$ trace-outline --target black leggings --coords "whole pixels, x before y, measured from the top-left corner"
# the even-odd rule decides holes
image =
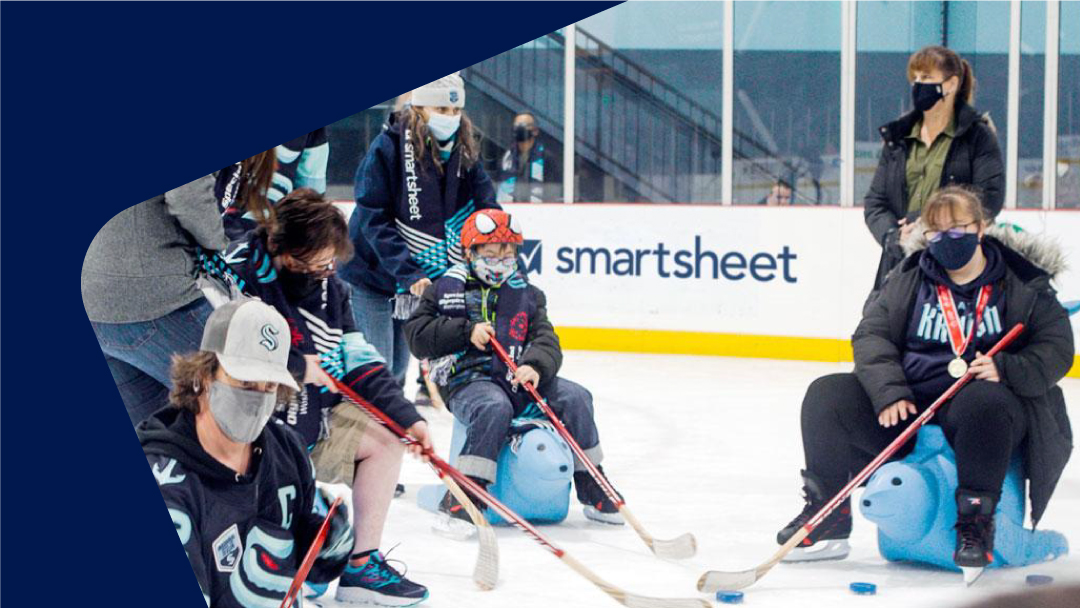
[[[897,437],[915,417],[909,414],[908,420],[887,429],[880,425],[869,397],[854,374],[844,373],[825,376],[814,381],[808,389],[802,406],[801,421],[807,471],[819,477],[828,496],[832,496]],[[965,386],[939,410],[929,423],[940,425],[948,442],[956,453],[959,483],[960,488],[999,497],[1011,456],[1026,435],[1026,420],[1023,405],[1011,391],[1000,383],[976,380]],[[912,438],[893,457],[898,458],[910,453],[916,443]],[[930,404],[917,404],[920,414]]]

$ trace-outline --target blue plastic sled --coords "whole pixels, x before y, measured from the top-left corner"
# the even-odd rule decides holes
[[[919,430],[915,450],[903,460],[883,465],[870,479],[860,501],[860,510],[866,518],[878,525],[879,551],[889,561],[913,561],[926,563],[950,570],[959,571],[952,558],[955,542],[957,472],[954,453],[947,443],[940,426],[930,425]],[[995,516],[996,529],[994,559],[989,567],[1022,566],[1055,559],[1068,553],[1068,542],[1062,534],[1052,531],[1034,531],[1023,528],[1026,503],[1020,457],[1016,456],[1011,461]]]
[[[495,498],[532,523],[551,524],[562,522],[568,515],[571,482],[573,473],[573,457],[569,446],[551,429],[533,426],[513,429],[510,439],[500,452],[497,464],[497,480],[488,488]],[[418,503],[424,509],[435,511],[446,490],[443,484],[422,487],[418,495]],[[465,440],[466,427],[455,419],[449,461],[455,465]],[[487,517],[493,525],[507,523],[491,509],[486,509]]]

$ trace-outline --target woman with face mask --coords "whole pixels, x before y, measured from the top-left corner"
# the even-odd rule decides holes
[[[513,120],[513,144],[506,150],[499,164],[497,200],[501,203],[514,202],[526,202],[537,203],[555,200],[547,190],[544,184],[560,184],[561,174],[558,170],[558,163],[548,162],[545,147],[540,138],[540,132],[535,118],[531,113],[523,112],[516,115]]]
[[[279,420],[297,431],[311,455],[317,480],[326,483],[342,483],[352,486],[355,511],[355,551],[337,589],[338,601],[403,606],[422,602],[427,596],[427,588],[409,580],[388,563],[380,550],[382,533],[406,448],[387,429],[371,423],[359,408],[338,396],[334,380],[342,381],[386,413],[424,445],[431,446],[427,425],[386,367],[385,361],[355,327],[347,286],[334,275],[338,263],[348,259],[353,252],[344,215],[314,190],[301,188],[290,193],[276,205],[274,223],[257,228],[247,239],[233,244],[222,258],[228,263],[215,271],[242,291],[271,305],[289,321],[288,330],[268,338],[289,345],[288,367],[306,386],[276,414]]]
[[[280,603],[326,513],[327,496],[317,490],[306,450],[284,425],[270,421],[277,404],[299,388],[288,368],[289,328],[284,318],[270,306],[251,298],[223,304],[209,316],[198,352],[174,356],[171,367],[172,385],[168,406],[137,426],[138,437],[208,606],[216,608],[239,608]],[[347,510],[340,507],[331,521],[327,538],[307,578],[309,583],[330,582],[344,571],[354,539]]]
[[[885,143],[870,189],[864,199],[865,221],[874,238],[883,248],[873,290],[879,289],[886,275],[903,257],[902,246],[912,235],[913,225],[930,195],[940,188],[950,185],[968,185],[978,193],[984,206],[984,215],[992,220],[1002,208],[1004,193],[1004,168],[994,126],[988,115],[980,115],[973,107],[976,82],[971,66],[954,51],[940,46],[928,46],[909,57],[907,72],[914,110],[878,129]]]
[[[806,468],[803,472],[806,509],[777,535],[782,545],[918,415],[970,369],[974,376],[928,423],[940,425],[956,456],[958,475],[955,563],[962,568],[982,568],[993,558],[994,511],[1012,454],[1020,452],[1030,484],[1031,522],[1040,520],[1071,451],[1071,432],[1061,390],[1056,385],[1073,364],[1074,346],[1070,322],[1049,281],[1065,267],[1058,245],[1008,227],[989,228],[982,202],[974,192],[952,185],[929,196],[905,258],[867,307],[853,338],[855,372],[825,376],[812,383],[804,398],[801,417]],[[852,521],[849,501],[833,512],[788,559],[792,561],[845,558]],[[983,354],[1018,322],[1027,328],[1009,347],[991,358]],[[895,457],[909,453],[915,442],[910,440]]]
[[[464,112],[465,96],[464,82],[456,72],[419,88],[412,92],[410,104],[392,116],[385,130],[374,140],[356,173],[355,192],[356,207],[349,220],[349,234],[357,255],[341,268],[341,277],[349,284],[357,327],[386,359],[393,375],[403,384],[409,356],[402,327],[427,285],[444,274],[451,265],[462,262],[458,237],[464,219],[476,209],[497,208],[494,187],[478,161],[479,147],[470,121]]]

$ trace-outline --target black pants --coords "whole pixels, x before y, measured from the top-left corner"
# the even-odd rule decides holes
[[[887,429],[879,424],[870,399],[853,373],[826,375],[814,381],[808,389],[802,406],[801,421],[807,471],[817,476],[825,486],[826,494],[831,497],[897,437],[914,417]],[[976,380],[969,383],[941,408],[929,423],[940,425],[948,442],[955,452],[960,488],[999,497],[1011,456],[1023,439],[1026,431],[1026,419],[1022,404],[1012,392],[1000,383]],[[913,449],[915,442],[913,437],[893,457],[901,458]],[[917,404],[920,414],[930,403]]]

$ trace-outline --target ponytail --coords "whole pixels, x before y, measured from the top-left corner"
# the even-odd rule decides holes
[[[967,60],[961,58],[961,72],[959,76],[960,83],[957,92],[957,97],[970,106],[974,105],[976,82],[971,65]]]

